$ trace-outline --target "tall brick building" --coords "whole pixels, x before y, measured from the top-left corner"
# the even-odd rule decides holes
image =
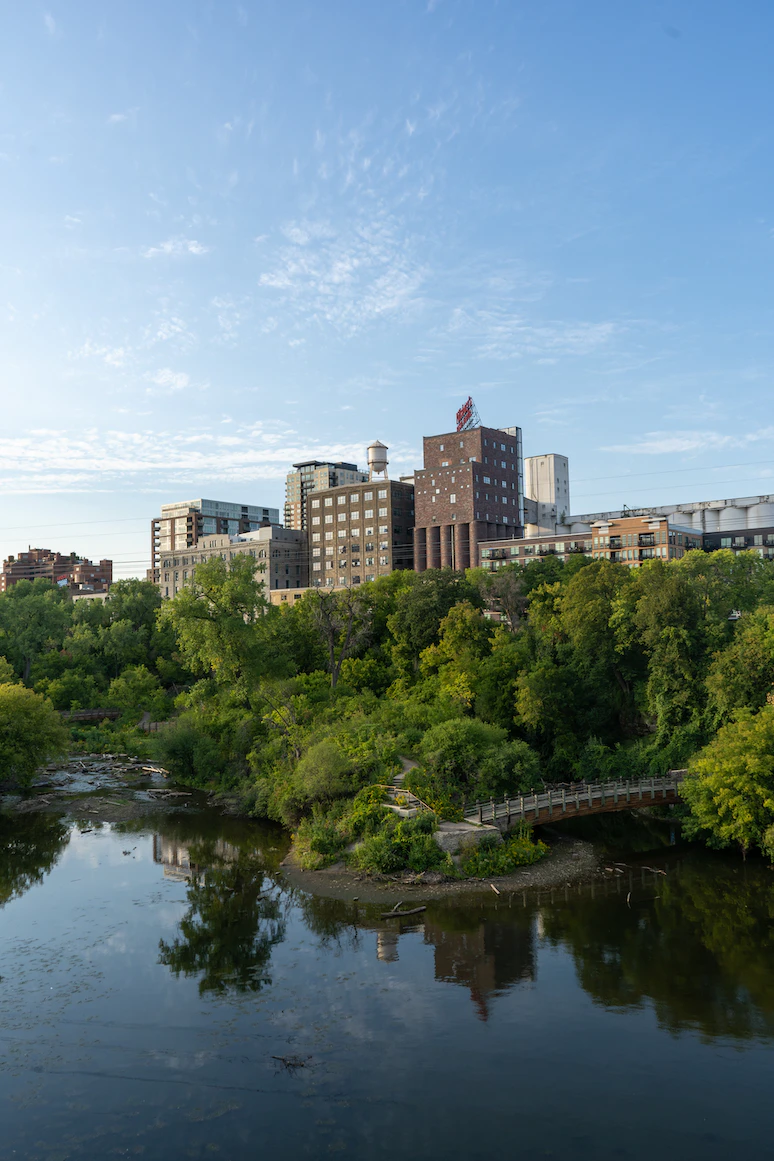
[[[419,572],[427,568],[450,567],[461,570],[478,564],[478,542],[522,535],[524,520],[524,496],[521,430],[515,426],[502,429],[479,426],[470,429],[424,438],[424,467],[415,472],[414,568]]]

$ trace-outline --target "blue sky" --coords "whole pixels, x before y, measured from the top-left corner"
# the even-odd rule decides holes
[[[114,558],[119,576],[143,573],[150,520],[162,502],[198,496],[280,506],[287,466],[303,456],[357,458],[375,436],[389,444],[394,475],[420,465],[422,435],[451,429],[456,408],[470,391],[486,424],[523,426],[526,455],[554,451],[570,456],[573,511],[774,491],[772,376],[774,370],[771,44],[774,7],[764,2],[571,0],[427,0],[205,3],[149,0],[0,5],[0,485],[4,494],[0,547],[3,556],[35,544]]]

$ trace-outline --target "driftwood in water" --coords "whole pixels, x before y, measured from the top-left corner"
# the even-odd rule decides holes
[[[408,916],[418,914],[426,910],[426,906],[421,906],[416,908],[408,910],[400,911],[395,910],[382,914],[380,918],[384,919]]]

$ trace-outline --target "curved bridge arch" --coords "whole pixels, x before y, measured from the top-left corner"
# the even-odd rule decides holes
[[[522,820],[536,825],[568,818],[639,808],[660,803],[673,803],[678,801],[680,784],[686,776],[686,770],[675,770],[664,776],[634,781],[574,784],[568,787],[550,788],[544,792],[465,805],[464,820],[471,823],[495,825],[504,831]]]

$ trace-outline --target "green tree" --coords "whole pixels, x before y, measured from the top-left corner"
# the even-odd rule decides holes
[[[418,574],[413,584],[399,593],[394,612],[388,617],[388,625],[393,641],[393,657],[403,672],[417,672],[422,652],[438,641],[441,622],[455,604],[464,599],[479,608],[482,602],[480,594],[473,583],[450,569],[426,571]]]
[[[28,682],[33,662],[47,650],[60,649],[72,617],[72,604],[66,592],[41,579],[31,582],[23,580],[11,587],[0,599],[0,652],[7,658],[23,681]]]
[[[256,561],[247,554],[240,554],[229,563],[216,556],[196,567],[193,582],[161,608],[160,622],[171,626],[176,633],[179,652],[185,664],[193,673],[213,677],[217,683],[235,688],[238,695],[245,698],[263,676],[283,662],[270,652],[262,623],[269,610],[262,580],[256,576]]]
[[[161,720],[167,716],[169,703],[157,676],[153,674],[144,666],[140,665],[126,669],[110,683],[107,699],[107,705],[121,709],[137,722],[145,712],[150,712],[152,720]]]
[[[0,908],[12,899],[20,896],[32,886],[41,881],[52,868],[69,841],[69,828],[60,818],[42,812],[19,816],[12,816],[0,813]]]
[[[61,719],[48,700],[19,684],[0,684],[0,778],[14,781],[22,785],[28,785],[39,768],[50,759],[65,752],[68,736]]]
[[[774,606],[764,606],[743,616],[736,624],[731,642],[713,657],[707,677],[710,712],[716,724],[726,721],[734,710],[745,707],[756,709],[765,704],[767,698],[774,690]]]
[[[740,710],[735,720],[722,727],[712,741],[690,762],[690,775],[681,786],[681,795],[690,806],[691,814],[684,826],[689,837],[702,835],[711,845],[719,847],[738,846],[744,854],[756,847],[769,854],[770,829],[774,824],[774,704],[767,704],[755,715],[749,709]]]

